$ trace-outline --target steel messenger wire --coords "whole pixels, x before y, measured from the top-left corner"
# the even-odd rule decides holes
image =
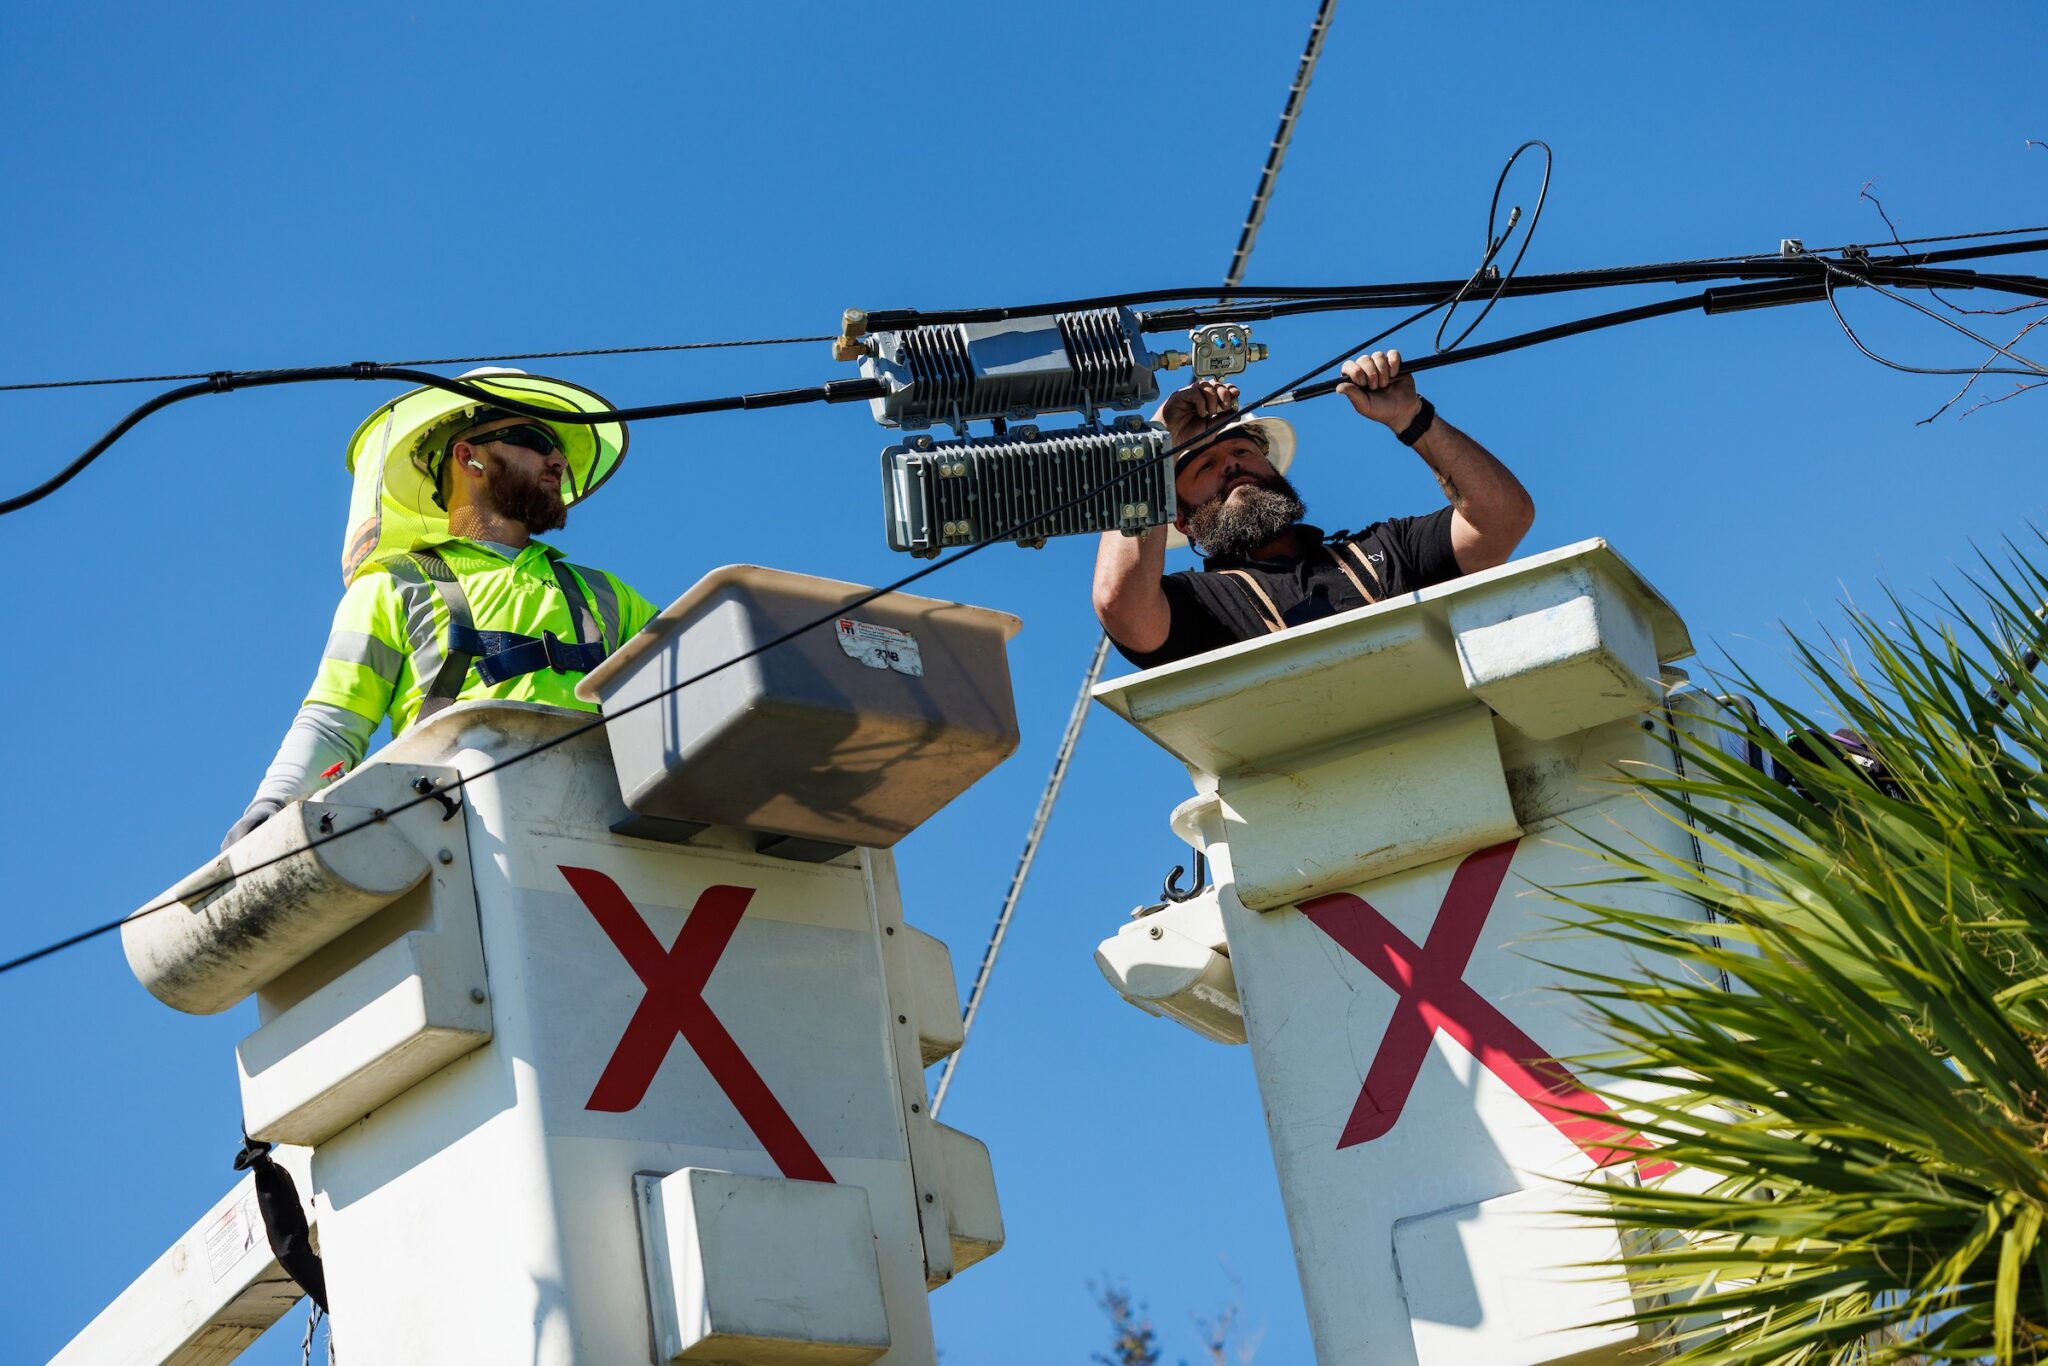
[[[1228,426],[1231,415],[1225,415],[1189,439],[1056,506],[944,556],[881,587],[869,590],[836,608],[678,682],[608,716],[602,716],[466,776],[463,781],[489,776],[605,726],[609,721],[660,700],[837,619],[840,615],[905,588],[995,544],[1007,542],[1043,521],[1070,510],[1161,463],[1204,448]],[[1414,361],[1406,370],[1413,372],[1474,360],[1590,331],[1702,307],[1710,312],[1811,301],[1827,294],[1796,294],[1785,284],[1736,286],[1596,316]],[[1332,357],[1246,407],[1265,408],[1333,393],[1337,383],[1308,384],[1316,376],[1450,304],[1449,294]],[[119,928],[123,923],[183,903],[171,901],[154,904],[1,963],[2,975]],[[239,876],[261,870],[304,850],[296,850],[187,891],[197,896],[229,885]],[[379,822],[375,817],[309,840],[304,849],[316,848]],[[534,413],[552,420],[602,421],[609,418],[547,410]],[[414,808],[441,795],[430,791],[385,812],[386,816]],[[2028,281],[2029,291],[2048,298],[2048,282]],[[353,378],[352,367],[334,367],[334,378]],[[459,384],[436,376],[424,376],[443,388]],[[493,394],[488,401],[513,406]]]
[[[948,1055],[930,1101],[931,1117],[938,1119],[1006,937],[1007,931],[1063,786],[1089,710],[1092,693],[1104,667],[1111,643],[1105,631],[1098,636],[1060,741],[1050,775],[1042,792],[962,1014],[962,1044]],[[1262,224],[1329,29],[1337,0],[1321,0],[1257,183],[1223,282],[1225,292],[1239,287]]]
[[[1162,463],[1205,448],[1219,438],[1236,414],[1225,414],[1186,441],[1145,460],[1132,462],[1130,468],[1069,500],[933,561],[880,587],[870,589],[822,614],[742,651],[608,715],[600,716],[464,776],[455,786],[458,792],[470,781],[490,776],[604,727],[613,721],[666,698],[885,596],[899,591],[996,544],[1009,542],[1041,522],[1075,508]],[[202,896],[232,884],[235,880],[348,836],[398,814],[449,795],[445,789],[431,789],[364,820],[309,839],[305,845],[204,884],[183,889],[186,896]],[[1,963],[1,976],[117,929],[128,922],[185,903],[178,899],[153,904]],[[1448,297],[1408,315],[1372,337],[1347,348],[1273,393],[1300,385],[1447,305]]]

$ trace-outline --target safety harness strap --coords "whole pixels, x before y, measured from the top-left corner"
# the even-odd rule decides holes
[[[596,598],[595,608],[599,618],[601,633],[600,639],[613,648],[620,644],[621,620],[617,595],[610,580],[604,573],[578,565],[567,565],[563,562],[556,562],[557,573],[565,567],[575,575],[580,577]],[[579,640],[584,638],[579,631]]]
[[[486,686],[550,668],[563,673],[586,673],[598,666],[607,655],[602,642],[566,643],[549,631],[536,638],[516,633],[467,629],[451,633],[452,647],[474,654],[476,674]]]
[[[570,645],[546,630],[538,638],[508,631],[478,631],[460,580],[435,547],[412,552],[393,563],[408,563],[438,594],[449,616],[445,652],[433,679],[427,683],[418,716],[421,721],[453,703],[461,693],[473,666],[481,682],[490,686],[547,668],[566,673],[585,673],[597,667],[609,652],[575,574],[561,560],[551,563],[556,581],[566,600],[577,641]]]
[[[472,664],[487,651],[475,629],[467,598],[454,572],[435,548],[430,547],[404,556],[436,590],[447,612],[449,621],[445,652],[434,678],[427,683],[417,719],[423,720],[452,704],[461,692]]]
[[[580,646],[596,641],[602,649],[604,639],[578,581],[578,575],[565,562],[557,560],[551,563],[552,571],[568,605],[577,642]]]

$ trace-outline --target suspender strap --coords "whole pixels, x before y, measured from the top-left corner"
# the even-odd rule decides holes
[[[1339,542],[1329,547],[1336,565],[1362,596],[1366,604],[1371,605],[1379,600],[1379,595],[1366,587],[1365,583],[1347,562],[1347,558],[1354,560],[1372,579],[1376,587],[1383,584],[1377,568],[1355,542]]]
[[[1253,574],[1241,569],[1224,569],[1217,572],[1239,583],[1243,588],[1256,614],[1271,634],[1287,629],[1280,613],[1269,596]]]

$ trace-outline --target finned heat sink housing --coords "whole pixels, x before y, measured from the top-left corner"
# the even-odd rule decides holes
[[[1034,547],[1050,537],[1118,530],[1130,536],[1172,520],[1175,505],[1172,463],[1162,458],[1170,444],[1166,432],[1128,416],[1111,429],[1083,429],[1040,433],[1028,427],[997,437],[936,441],[924,436],[887,448],[881,453],[887,534],[891,548],[927,559],[946,549],[997,536]],[[1077,505],[1039,517],[1077,498]]]
[[[978,420],[1026,421],[1047,414],[1072,411],[1092,421],[1100,411],[1137,409],[1157,399],[1156,361],[1145,348],[1135,315],[1125,308],[1104,308],[992,322],[929,325],[870,334],[870,353],[862,362],[862,375],[887,381],[892,392],[870,402],[873,415],[881,425],[919,431],[943,422],[963,431],[966,423]]]

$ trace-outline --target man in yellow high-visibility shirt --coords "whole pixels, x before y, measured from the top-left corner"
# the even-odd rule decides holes
[[[357,479],[343,561],[347,591],[337,610],[316,678],[254,798],[222,842],[225,849],[291,801],[319,789],[328,773],[360,763],[379,724],[389,715],[393,736],[454,702],[482,697],[530,701],[590,711],[573,693],[579,679],[654,617],[657,608],[611,573],[568,564],[559,551],[532,538],[565,525],[568,504],[590,495],[622,461],[628,439],[622,423],[555,423],[516,414],[464,396],[426,387],[397,398],[364,421],[349,445],[348,464]],[[476,371],[462,377],[492,394],[559,411],[593,413],[610,410],[606,400],[576,385],[513,371]]]

